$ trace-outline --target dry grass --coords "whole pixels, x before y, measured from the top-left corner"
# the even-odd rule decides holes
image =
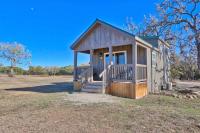
[[[102,102],[101,101],[102,96],[90,94],[84,94],[74,93],[72,90],[72,77],[46,77],[18,76],[14,78],[9,78],[1,75],[0,80],[0,132],[75,132],[127,132],[167,132],[165,133],[174,132],[199,132],[200,128],[197,126],[200,122],[200,99],[196,99],[192,100],[184,99],[181,100],[173,97],[151,95],[139,100],[134,100],[109,96],[105,96],[107,99]],[[79,102],[76,97],[82,97],[83,99],[89,97],[99,99],[98,102],[82,102],[85,104],[76,104]],[[107,100],[112,100],[112,102],[104,102]],[[75,101],[71,100],[75,98]]]

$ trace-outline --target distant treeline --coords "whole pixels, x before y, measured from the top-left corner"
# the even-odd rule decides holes
[[[19,67],[14,67],[14,73],[17,75],[51,75],[49,76],[54,75],[72,75],[73,73],[73,66],[59,67],[50,67],[34,66],[30,66],[28,70],[25,70]],[[10,70],[10,67],[4,66],[0,66],[0,74],[9,74]]]

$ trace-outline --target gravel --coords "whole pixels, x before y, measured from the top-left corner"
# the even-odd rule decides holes
[[[65,99],[66,100],[67,100],[74,103],[75,104],[86,104],[101,103],[116,103],[120,102],[119,98],[109,95],[104,94],[90,93],[80,92],[76,92],[71,94],[68,93]]]

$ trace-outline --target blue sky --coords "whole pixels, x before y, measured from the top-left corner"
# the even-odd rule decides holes
[[[73,52],[70,48],[70,46],[81,33],[85,31],[90,24],[97,18],[98,18],[116,26],[123,28],[127,17],[132,17],[136,23],[141,22],[145,14],[151,14],[155,13],[155,3],[159,0],[81,0],[14,0],[0,0],[0,42],[11,42],[16,41],[22,43],[31,51],[32,55],[32,65],[51,66],[64,66],[73,64]],[[79,64],[83,63],[88,62],[87,56],[78,56]],[[8,65],[4,60],[3,62]]]

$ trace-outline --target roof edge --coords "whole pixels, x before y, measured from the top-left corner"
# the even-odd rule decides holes
[[[74,41],[70,47],[72,50],[73,50],[75,46],[83,37],[97,22],[98,24],[99,19],[97,19],[83,32],[82,32],[80,36]]]
[[[139,41],[147,46],[151,48],[153,47],[152,44],[149,43],[143,39],[138,36],[135,36],[135,39]]]
[[[108,23],[97,18],[85,31],[86,32],[84,32],[78,37],[79,38],[75,40],[70,47],[73,51],[75,47],[78,42],[86,35],[89,30],[90,32],[90,28],[91,30],[94,26],[94,25],[98,23],[101,24],[109,26],[126,34],[132,37],[134,37],[136,36],[126,31],[119,28]]]

